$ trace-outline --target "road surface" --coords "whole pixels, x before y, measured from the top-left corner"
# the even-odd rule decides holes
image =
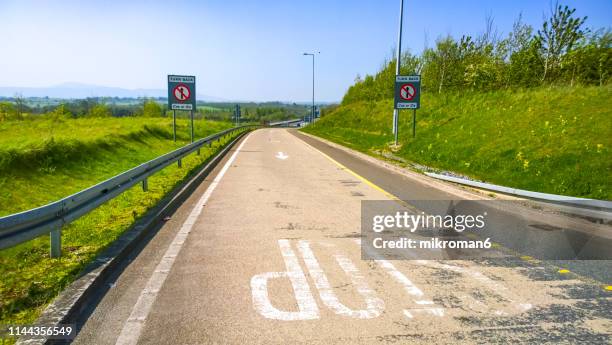
[[[163,226],[117,278],[89,316],[75,340],[75,344],[279,344],[496,343],[609,343],[611,339],[611,294],[597,281],[558,271],[558,267],[543,262],[509,258],[503,261],[360,260],[360,208],[362,200],[413,199],[445,199],[452,195],[284,129],[260,129],[242,139],[209,177]],[[599,270],[610,271],[609,261],[596,262]]]

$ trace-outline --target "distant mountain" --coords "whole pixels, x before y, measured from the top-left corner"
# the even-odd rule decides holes
[[[162,89],[129,89],[77,83],[64,83],[55,86],[47,87],[0,87],[0,96],[8,97],[12,97],[16,94],[20,94],[24,97],[45,97],[54,98],[77,99],[92,97],[124,97],[128,98],[147,97],[167,97],[167,91]],[[198,101],[218,102],[225,101],[225,99],[206,95],[198,94],[197,97]]]

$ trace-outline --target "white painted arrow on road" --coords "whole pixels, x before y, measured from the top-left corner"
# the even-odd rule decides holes
[[[282,152],[278,152],[276,156],[275,157],[279,159],[284,160],[288,158],[289,156]]]

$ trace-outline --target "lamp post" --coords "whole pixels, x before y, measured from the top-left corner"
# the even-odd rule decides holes
[[[403,5],[404,1],[400,0],[400,5],[398,37],[398,45],[396,55],[396,76],[400,75],[401,50],[402,33],[403,15]],[[398,143],[399,121],[399,113],[398,109],[394,109],[393,116],[393,130],[395,145],[399,144]]]
[[[315,111],[314,105],[315,85],[315,72],[314,68],[315,64],[315,53],[306,53],[306,52],[302,55],[308,56],[312,56],[312,104],[310,120],[309,122],[313,122],[314,121]],[[316,54],[320,54],[320,52],[316,52]]]

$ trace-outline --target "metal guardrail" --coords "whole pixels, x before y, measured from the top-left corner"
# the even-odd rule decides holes
[[[294,120],[278,121],[280,122],[269,123],[268,126],[271,127],[283,127],[292,124],[299,123],[303,121],[302,119],[292,119]]]
[[[612,211],[612,202],[609,201],[583,198],[564,196],[560,195],[536,192],[518,189],[481,182],[473,181],[461,178],[434,173],[425,172],[425,174],[431,177],[447,181],[484,189],[527,198],[546,201],[563,205],[583,208],[587,208],[609,212]]]
[[[256,127],[256,125],[248,125],[228,129],[201,139],[135,167],[98,184],[57,201],[37,208],[6,216],[0,218],[0,250],[5,249],[47,234],[51,236],[51,257],[61,257],[61,227],[81,217],[107,201],[114,198],[126,190],[140,182],[144,191],[148,189],[147,177],[175,162],[181,167],[181,159],[191,153],[198,150],[203,146],[239,131]]]

